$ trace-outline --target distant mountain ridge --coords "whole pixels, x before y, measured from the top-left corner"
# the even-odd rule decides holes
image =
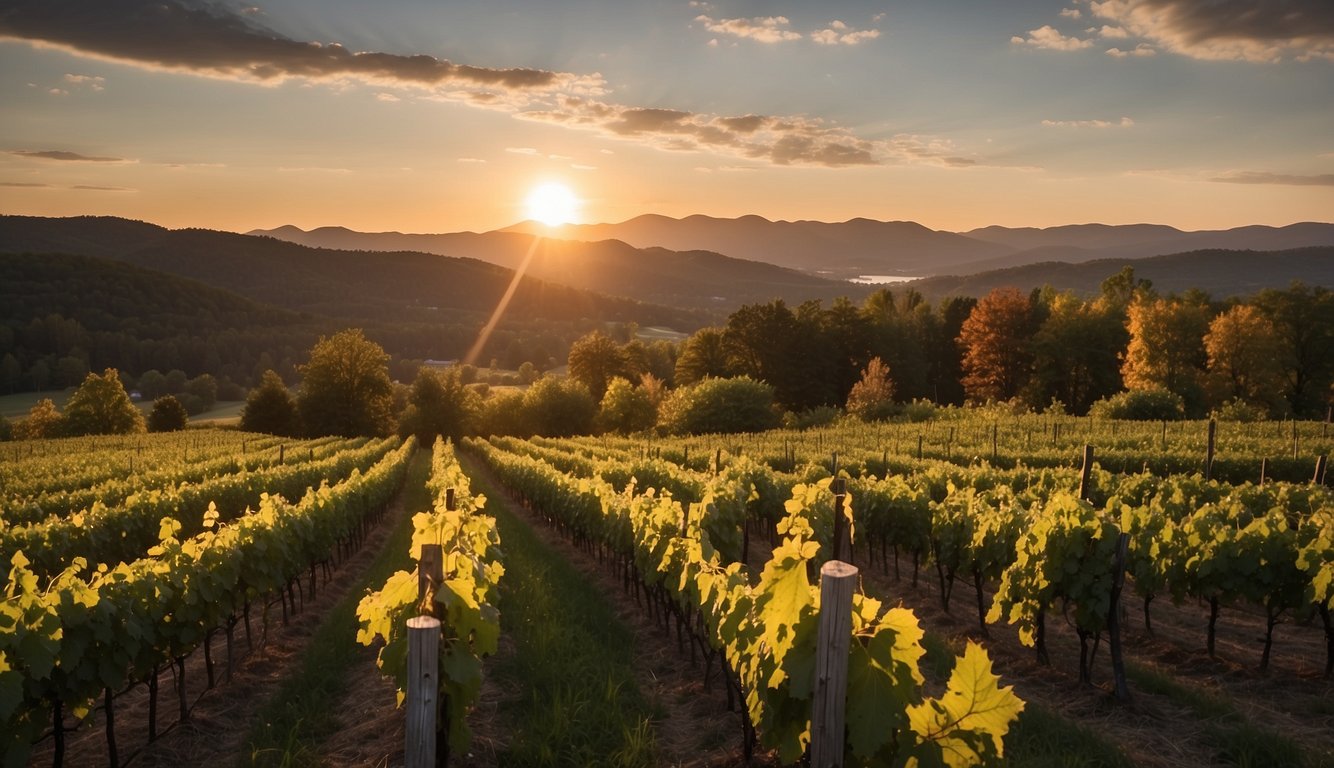
[[[423,235],[392,232],[364,233],[333,226],[307,232],[290,226],[252,232],[317,246],[379,250],[409,248],[504,263],[494,246],[500,234],[545,235],[556,240],[594,242],[617,240],[639,249],[658,247],[674,251],[709,251],[737,259],[767,263],[823,277],[845,280],[867,275],[918,277],[970,274],[1049,261],[1077,263],[1107,259],[1138,259],[1187,251],[1222,250],[1271,251],[1334,245],[1334,224],[1307,222],[1280,227],[1256,226],[1192,232],[1155,224],[1112,225],[1084,224],[1044,228],[985,227],[960,233],[934,230],[910,221],[877,221],[861,218],[836,223],[813,221],[772,221],[755,215],[729,219],[697,215],[678,219],[649,213],[617,224],[566,225],[552,229],[530,221],[492,232]]]

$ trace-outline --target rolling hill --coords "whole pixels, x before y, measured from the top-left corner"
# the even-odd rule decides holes
[[[1266,288],[1285,288],[1297,280],[1312,285],[1334,286],[1334,247],[1311,247],[1276,251],[1222,250],[1203,250],[1137,259],[1102,259],[1080,263],[1045,262],[960,276],[936,276],[906,284],[930,298],[952,295],[982,296],[998,287],[1015,287],[1026,291],[1046,285],[1084,295],[1096,295],[1102,281],[1127,266],[1133,267],[1136,277],[1150,279],[1155,289],[1163,293],[1182,292],[1195,288],[1205,291],[1216,299],[1249,295]]]

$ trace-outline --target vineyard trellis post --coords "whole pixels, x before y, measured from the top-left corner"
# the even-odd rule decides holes
[[[423,615],[438,619],[434,598],[436,590],[443,581],[443,547],[439,544],[424,544],[421,548],[418,563],[418,606]],[[437,718],[435,729],[436,733],[432,738],[432,752],[436,760],[430,765],[443,765],[447,763],[449,750],[447,724],[448,700],[439,700],[433,695],[432,706]],[[453,489],[447,489],[447,507],[452,508]],[[410,673],[408,682],[418,680],[417,676]],[[437,675],[439,671],[433,671],[433,675]]]
[[[1204,477],[1206,481],[1210,480],[1212,476],[1212,469],[1214,461],[1216,440],[1216,420],[1210,419],[1208,423],[1207,440],[1207,452],[1204,470]]]
[[[437,760],[437,704],[439,684],[438,656],[441,630],[441,623],[437,618],[422,615],[408,620],[409,641],[406,709],[405,768],[434,768]]]
[[[810,762],[811,768],[842,768],[845,748],[846,698],[848,675],[848,656],[851,640],[853,594],[857,583],[858,569],[853,565],[837,560],[831,560],[822,565],[820,585],[821,595],[815,674],[815,684],[811,728]]]

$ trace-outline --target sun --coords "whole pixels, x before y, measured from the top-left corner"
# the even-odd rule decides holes
[[[533,188],[529,193],[525,201],[527,218],[540,222],[548,226],[558,226],[573,222],[580,202],[575,194],[567,185],[557,182],[545,182]]]

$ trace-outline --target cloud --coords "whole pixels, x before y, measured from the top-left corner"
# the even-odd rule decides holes
[[[1146,43],[1139,43],[1134,49],[1128,50],[1124,50],[1114,47],[1106,50],[1106,54],[1115,58],[1142,57],[1147,57],[1156,55],[1157,51],[1150,45]]]
[[[1080,19],[1082,16],[1082,12],[1076,8],[1065,8],[1060,11],[1059,15],[1064,18],[1073,19]]]
[[[90,156],[68,151],[56,150],[42,150],[38,151],[14,150],[10,154],[26,158],[73,162],[89,162],[120,163],[131,162],[123,158],[100,156]]]
[[[375,94],[376,100],[388,103],[395,103],[401,101],[400,97],[392,93],[386,92],[379,92]]]
[[[793,41],[802,39],[803,35],[789,29],[790,20],[784,16],[725,19],[714,19],[706,15],[699,15],[694,20],[701,23],[711,32],[769,44]]]
[[[1044,119],[1040,124],[1045,127],[1060,128],[1087,128],[1102,129],[1114,127],[1128,128],[1134,126],[1134,121],[1128,117],[1123,117],[1118,121],[1110,121],[1097,119],[1087,120],[1061,121]]]
[[[574,163],[569,166],[573,169],[584,171],[588,171],[597,170],[597,166],[590,165],[577,163]]]
[[[276,84],[289,79],[338,80],[439,89],[461,88],[498,92],[522,92],[572,88],[580,83],[593,90],[600,89],[600,78],[528,68],[496,69],[460,64],[427,55],[408,56],[378,52],[353,52],[336,43],[327,44],[289,39],[259,25],[252,14],[236,14],[219,5],[188,3],[184,0],[16,0],[0,16],[0,39],[22,40],[38,47],[63,49],[80,55],[147,67],[242,81]]]
[[[77,74],[65,74],[63,79],[65,83],[78,87],[86,87],[91,90],[99,92],[104,90],[105,84],[105,78],[100,76],[93,76]]]
[[[23,188],[53,188],[53,185],[43,183],[27,182],[14,182],[0,181],[0,187]]]
[[[484,164],[488,162],[485,159],[470,157],[458,157],[456,162],[468,164]]]
[[[365,85],[378,94],[387,89],[414,89],[421,100],[451,102],[504,112],[521,119],[554,124],[669,151],[705,152],[744,160],[776,164],[839,167],[895,163],[963,167],[977,162],[949,142],[909,134],[870,141],[843,127],[810,116],[739,115],[717,114],[618,103],[608,98],[608,87],[602,76],[524,68],[492,68],[455,63],[428,55],[403,55],[369,51],[355,52],[336,44],[291,39],[261,26],[262,13],[233,12],[225,4],[201,0],[9,0],[0,16],[0,39],[18,40],[39,48],[55,48],[81,57],[114,61],[142,68],[266,85],[292,81],[336,86]],[[716,20],[710,16],[698,16],[715,34],[763,42],[801,39],[784,16]],[[872,30],[856,30],[841,21],[827,25],[843,45],[870,38]],[[35,158],[109,161],[118,159],[41,152],[30,155]],[[538,156],[537,149],[511,146],[506,152]]]
[[[1230,173],[1222,176],[1211,178],[1210,181],[1223,183],[1304,186],[1327,186],[1334,187],[1334,174],[1301,175],[1246,171]]]
[[[1070,51],[1082,49],[1092,46],[1092,41],[1065,36],[1057,30],[1049,25],[1029,31],[1026,37],[1015,36],[1011,38],[1011,44],[1024,45],[1039,49],[1065,51]]]
[[[1113,23],[1167,51],[1197,59],[1272,62],[1288,59],[1306,61],[1318,59],[1334,61],[1334,4],[1325,0],[1095,0],[1089,5],[1093,15]]]
[[[826,28],[811,33],[811,39],[818,44],[827,45],[856,45],[863,41],[877,38],[881,35],[878,29],[855,30],[841,20],[833,20]]]
[[[133,189],[123,187],[107,186],[85,185],[75,185],[68,188],[73,190],[88,191],[119,192],[133,192]]]
[[[1103,25],[1098,33],[1102,38],[1119,39],[1123,39],[1129,37],[1129,33],[1124,28],[1107,25]]]

